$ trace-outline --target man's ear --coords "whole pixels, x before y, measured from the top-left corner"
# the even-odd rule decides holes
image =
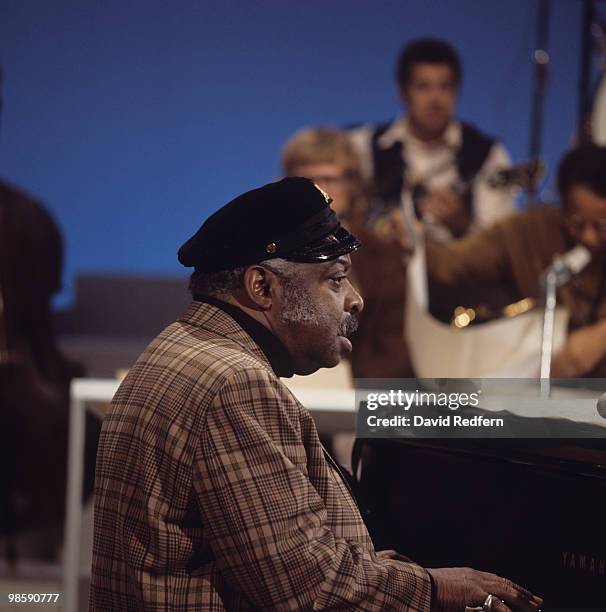
[[[397,88],[398,94],[400,99],[403,104],[407,106],[408,104],[408,94],[407,85],[405,84],[399,84]]]
[[[280,282],[277,276],[269,270],[261,266],[251,266],[245,271],[243,280],[244,290],[248,300],[258,308],[262,310],[269,310],[273,305]]]

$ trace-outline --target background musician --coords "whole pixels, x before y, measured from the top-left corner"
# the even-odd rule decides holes
[[[404,47],[397,60],[396,75],[398,92],[407,112],[391,122],[352,130],[351,137],[362,157],[364,170],[374,189],[373,207],[377,209],[398,206],[405,191],[409,190],[414,197],[418,215],[430,226],[432,234],[442,240],[458,237],[485,226],[515,210],[512,191],[492,188],[487,180],[492,173],[511,164],[504,146],[470,124],[457,120],[454,115],[462,74],[461,62],[456,51],[448,43],[433,39],[418,39]]]
[[[571,150],[561,161],[558,171],[558,186],[562,207],[540,206],[498,222],[491,227],[459,241],[444,245],[428,239],[426,246],[428,275],[430,282],[460,290],[461,286],[503,284],[511,290],[517,300],[526,297],[541,298],[543,291],[540,279],[556,254],[563,254],[577,244],[585,246],[591,252],[591,261],[581,272],[559,290],[558,300],[570,309],[570,333],[564,347],[554,358],[552,373],[553,377],[571,377],[606,376],[606,171],[606,147],[592,145]]]
[[[60,541],[60,526],[63,520],[67,446],[67,430],[70,380],[81,373],[80,367],[63,356],[58,347],[53,327],[51,298],[61,285],[62,255],[62,239],[54,220],[40,203],[7,183],[0,181],[0,290],[2,307],[0,311],[0,454],[2,466],[0,473],[0,538],[5,537],[7,558],[14,559],[18,550],[36,556],[52,556]],[[35,547],[25,551],[16,544],[16,535],[33,528],[46,530],[36,537]],[[87,488],[92,488],[92,472],[89,468]]]
[[[397,247],[388,239],[390,212],[401,207],[407,195],[412,196],[416,213],[433,239],[444,242],[466,235],[516,211],[512,189],[497,189],[490,186],[488,178],[511,163],[504,146],[471,125],[455,118],[455,107],[462,77],[462,67],[457,53],[448,43],[433,39],[418,39],[403,48],[397,60],[396,77],[398,92],[406,110],[405,114],[388,123],[364,126],[349,131],[350,138],[360,155],[364,177],[370,187],[365,227],[356,228],[366,247],[354,263],[360,278],[373,277],[380,269],[383,282],[371,282],[368,287],[360,286],[367,305],[364,315],[370,326],[362,325],[360,334],[368,334],[369,342],[361,344],[371,347],[367,357],[361,350],[356,358],[365,361],[359,376],[374,378],[385,377],[397,378],[415,377],[404,336],[403,314],[406,300],[405,280]],[[449,302],[457,296],[443,294],[437,289],[430,289],[429,308],[434,317],[447,321],[455,305]],[[491,291],[489,303],[506,304],[511,300],[499,292]]]
[[[330,127],[315,127],[301,129],[287,141],[282,150],[281,159],[282,172],[286,176],[302,176],[311,180],[332,197],[331,206],[342,222],[351,222],[357,211],[363,204],[362,172],[359,156],[352,146],[347,136],[343,131]]]
[[[38,557],[53,557],[60,542],[64,511],[67,450],[67,431],[70,384],[73,377],[82,375],[82,368],[64,356],[58,346],[53,322],[52,297],[61,287],[63,256],[63,242],[59,228],[45,206],[16,187],[0,180],[0,466],[0,554],[14,562],[19,551]],[[85,491],[92,491],[95,452],[99,424],[87,416],[87,463]],[[16,536],[24,532],[32,533],[32,529],[37,529],[36,535],[23,547],[18,545]]]

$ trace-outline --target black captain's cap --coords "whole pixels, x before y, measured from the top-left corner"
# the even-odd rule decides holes
[[[205,272],[214,272],[254,264],[271,258],[283,258],[294,262],[315,263],[331,260],[355,250],[360,246],[359,241],[342,226],[330,206],[331,198],[309,179],[298,177],[288,177],[281,180],[247,192],[237,197],[210,216],[195,234],[179,249],[178,259],[184,266]]]

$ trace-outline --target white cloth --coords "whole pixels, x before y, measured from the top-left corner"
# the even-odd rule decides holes
[[[414,254],[407,267],[408,287],[405,311],[405,334],[415,372],[419,378],[536,378],[539,374],[543,315],[543,310],[537,308],[512,318],[504,318],[463,329],[456,329],[433,318],[427,309],[427,276],[423,238],[417,234]],[[554,354],[562,347],[566,339],[569,314],[566,308],[559,306],[556,309],[554,335]]]

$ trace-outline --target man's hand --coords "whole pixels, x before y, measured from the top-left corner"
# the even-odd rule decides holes
[[[382,245],[383,248],[394,248],[401,254],[403,261],[407,261],[414,252],[414,241],[413,232],[406,222],[403,209],[396,209],[379,218],[373,225],[371,229],[373,240]],[[420,224],[413,229],[416,232],[422,231],[422,225]]]
[[[423,216],[432,218],[435,222],[446,226],[456,238],[463,235],[467,229],[471,221],[471,215],[465,204],[463,198],[453,190],[448,188],[433,188],[428,195],[420,204],[421,212]]]
[[[492,606],[492,612],[509,612],[513,611],[530,612],[537,612],[544,601],[528,591],[508,580],[492,574],[475,570],[470,568],[440,568],[427,570],[433,579],[434,589],[431,612],[463,612],[467,606],[471,607],[482,606],[488,595],[492,594],[496,599]]]
[[[413,230],[418,232],[421,228],[418,227],[414,230],[407,225],[405,218],[404,211],[401,209],[397,209],[388,216],[389,221],[391,237],[400,247],[404,256],[408,257],[412,255],[414,251],[414,245]]]
[[[564,346],[554,358],[552,372],[552,377],[580,377],[588,374],[606,357],[606,319],[602,319],[596,323],[577,329],[569,335]]]

